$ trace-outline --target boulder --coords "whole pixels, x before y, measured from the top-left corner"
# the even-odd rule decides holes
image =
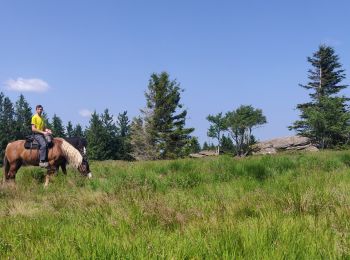
[[[190,154],[189,156],[193,158],[200,158],[210,156],[216,156],[219,154],[215,151],[209,150],[205,150],[201,151],[197,153]]]
[[[306,150],[307,151],[318,151],[318,148],[314,145],[312,144],[310,139],[306,137],[298,136],[288,136],[290,137],[285,137],[277,138],[257,143],[252,146],[253,154],[274,154],[281,151]]]

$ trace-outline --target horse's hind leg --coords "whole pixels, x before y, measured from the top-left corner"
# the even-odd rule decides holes
[[[5,170],[4,173],[4,181],[10,183],[14,184],[15,182],[15,180],[16,174],[18,170],[22,163],[14,162],[9,165],[8,171]]]

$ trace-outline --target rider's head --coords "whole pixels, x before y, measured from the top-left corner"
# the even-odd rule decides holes
[[[41,114],[43,110],[43,106],[41,105],[37,105],[36,108],[36,112],[39,114]]]

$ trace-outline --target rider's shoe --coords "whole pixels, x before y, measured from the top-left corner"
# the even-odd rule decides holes
[[[47,168],[49,165],[49,163],[47,162],[41,162],[40,161],[39,166],[43,168]]]

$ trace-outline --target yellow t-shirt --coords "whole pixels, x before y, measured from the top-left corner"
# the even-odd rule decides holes
[[[37,114],[36,114],[32,116],[31,124],[34,125],[35,125],[36,129],[43,131],[45,130],[45,126],[44,119]]]

